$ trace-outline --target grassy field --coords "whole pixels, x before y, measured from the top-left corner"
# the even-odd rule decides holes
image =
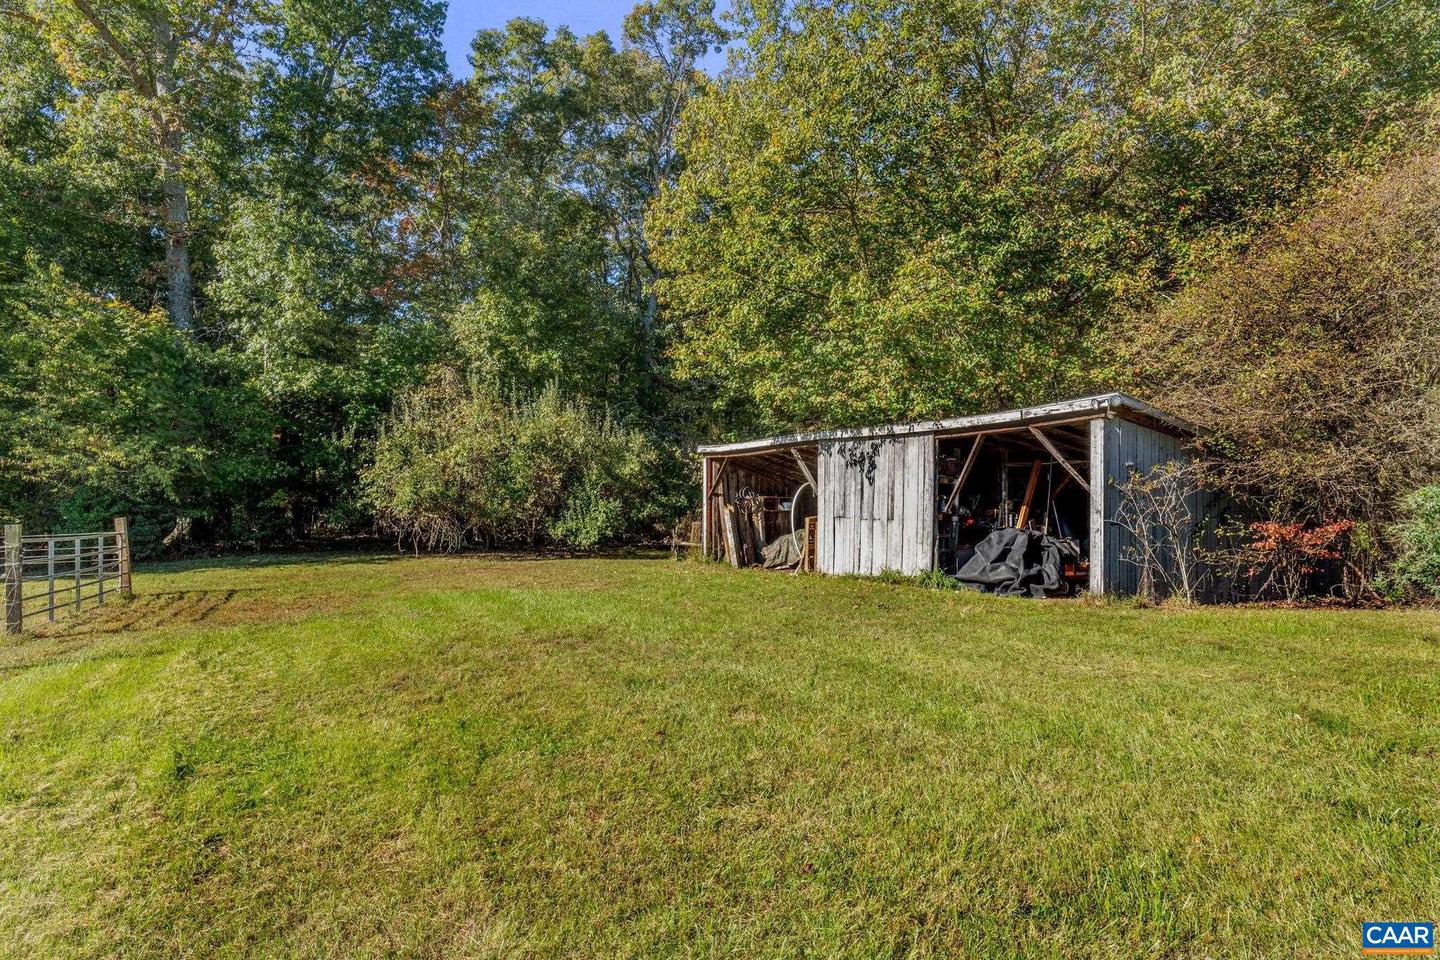
[[[881,583],[768,574],[653,558],[551,560],[343,556],[258,558],[152,568],[137,575],[135,601],[0,647],[0,952],[11,955],[578,957],[1356,957],[1361,920],[1440,918],[1440,617],[1432,612],[1166,611],[990,598]]]

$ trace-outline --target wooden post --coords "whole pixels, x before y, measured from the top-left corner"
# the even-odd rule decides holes
[[[1091,419],[1089,426],[1090,505],[1089,580],[1089,592],[1097,597],[1108,592],[1112,587],[1107,557],[1107,540],[1110,535],[1106,528],[1106,501],[1108,497],[1107,468],[1112,442],[1107,438],[1108,418]]]
[[[118,516],[114,521],[119,559],[119,590],[122,597],[132,597],[131,557],[130,544],[128,536],[128,518]]]
[[[51,622],[56,621],[55,584],[55,541],[52,536],[46,540],[47,550],[47,619]]]
[[[1033,500],[1042,466],[1041,461],[1035,460],[1032,465],[1025,492],[1023,501],[1015,524],[1016,528],[1023,529],[1028,522]]]
[[[702,459],[702,473],[701,484],[702,498],[701,537],[701,555],[707,559],[712,559],[711,544],[711,500],[710,485],[711,461],[709,457],[705,455]]]
[[[7,524],[4,529],[5,619],[5,632],[9,634],[21,633],[23,620],[22,599],[22,567],[23,529],[21,524]]]

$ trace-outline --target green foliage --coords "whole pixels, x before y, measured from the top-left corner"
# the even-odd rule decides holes
[[[41,529],[75,530],[104,528],[115,515],[130,515],[139,553],[151,551],[179,513],[209,522],[225,536],[254,536],[256,518],[238,519],[234,502],[244,502],[247,490],[273,474],[270,420],[255,395],[238,382],[222,356],[208,353],[174,332],[158,311],[140,312],[120,301],[95,298],[67,282],[56,267],[45,270],[32,266],[29,276],[0,290],[0,421],[0,510]]]
[[[441,0],[11,0],[0,8],[0,271],[5,409],[16,411],[0,437],[0,506],[37,524],[82,523],[122,508],[151,526],[221,542],[364,531],[371,519],[358,477],[391,405],[442,366],[460,369],[497,422],[547,425],[537,436],[585,435],[569,418],[599,407],[667,442],[746,429],[924,417],[1056,397],[1115,375],[1115,346],[1151,342],[1097,322],[1213,267],[1198,251],[1227,250],[1351,158],[1397,142],[1396,121],[1435,88],[1439,23],[1428,0],[1226,4],[849,0],[742,1],[730,69],[712,81],[698,64],[729,39],[710,0],[655,0],[637,5],[616,42],[521,19],[473,38],[470,79],[444,75]],[[463,521],[437,537],[595,543],[677,512],[678,460],[658,446],[655,516],[639,518],[617,493],[639,483],[640,447],[563,484],[516,474],[515,489],[551,491],[519,527]],[[1391,504],[1435,463],[1424,455],[1345,461],[1305,417],[1259,460],[1301,500],[1313,493],[1279,471],[1280,455],[1317,443],[1326,503],[1343,502],[1342,462],[1383,477],[1365,504]],[[1255,342],[1259,368],[1329,322],[1293,316]],[[1242,383],[1233,398],[1330,389],[1323,372]],[[1123,364],[1166,383],[1167,347]],[[497,396],[567,397],[569,414],[496,401]],[[444,498],[440,476],[412,478],[415,503]],[[1416,396],[1423,356],[1387,401]],[[1425,450],[1424,424],[1411,418],[1403,450]],[[1380,532],[1391,506],[1356,519]],[[611,425],[611,444],[626,450],[633,432]],[[1203,335],[1182,345],[1203,358],[1213,346]],[[1339,337],[1380,344],[1361,324]],[[154,326],[162,307],[180,337]]]
[[[1399,551],[1387,583],[1399,594],[1410,592],[1432,598],[1440,598],[1440,485],[1433,484],[1415,491],[1403,498],[1400,505],[1402,519],[1392,527]]]
[[[603,33],[582,38],[526,18],[476,35],[472,47],[473,76],[450,91],[439,107],[441,131],[427,175],[430,200],[419,210],[410,233],[425,255],[416,259],[426,308],[452,332],[452,361],[508,390],[533,391],[546,384],[623,409],[665,415],[656,405],[662,339],[653,292],[655,272],[641,225],[647,203],[675,169],[672,131],[691,91],[704,83],[694,63],[720,35],[709,3],[664,3],[637,7],[620,50]]]
[[[1118,305],[1185,272],[1190,244],[1216,230],[1229,230],[1288,202],[1354,144],[1384,126],[1438,80],[1432,52],[1440,25],[1426,2],[1275,5],[1262,0],[1220,5],[1173,0],[1156,3],[926,1],[739,3],[746,43],[734,55],[731,71],[691,105],[678,138],[685,169],[653,213],[648,229],[663,271],[662,295],[684,326],[675,353],[681,374],[715,384],[718,402],[746,401],[761,423],[832,425],[962,412],[1055,397],[1102,376],[1107,366],[1092,331]]]
[[[454,548],[467,544],[553,544],[586,548],[619,538],[650,532],[682,508],[686,498],[676,495],[678,457],[640,433],[561,395],[557,388],[549,387],[532,400],[508,402],[489,387],[464,384],[456,374],[442,371],[423,387],[401,397],[376,446],[374,463],[365,469],[364,483],[369,502],[381,524],[415,546]]]

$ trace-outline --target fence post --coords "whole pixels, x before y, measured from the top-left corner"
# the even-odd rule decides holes
[[[73,548],[72,559],[74,586],[74,607],[77,612],[82,608],[82,591],[81,538],[77,536],[73,540]]]
[[[117,545],[119,557],[119,590],[122,597],[132,596],[130,542],[128,536],[128,518],[122,517],[115,517],[114,526],[117,537]]]
[[[56,573],[55,560],[55,540],[52,536],[46,540],[47,550],[46,554],[47,564],[47,618],[51,623],[56,621],[55,577]]]
[[[97,568],[98,604],[103,606],[105,602],[105,586],[106,558],[105,535],[102,533],[96,537]]]
[[[23,529],[20,524],[7,524],[4,529],[5,618],[5,633],[16,634],[21,632],[23,619],[22,602],[22,565]]]

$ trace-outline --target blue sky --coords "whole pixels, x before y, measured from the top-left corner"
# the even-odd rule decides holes
[[[542,20],[552,27],[565,24],[580,36],[604,29],[618,46],[624,18],[637,0],[450,0],[443,41],[451,73],[464,78],[471,73],[468,57],[471,39],[479,29],[504,26],[510,19],[523,16]],[[713,57],[707,66],[712,72],[725,65],[722,57]]]

